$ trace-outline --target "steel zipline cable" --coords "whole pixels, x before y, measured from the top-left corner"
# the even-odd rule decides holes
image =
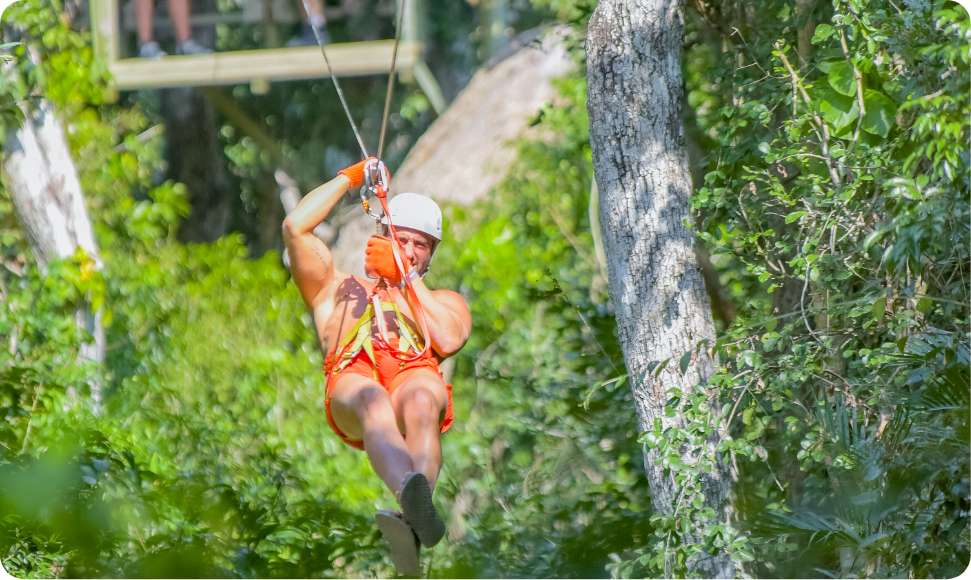
[[[391,100],[393,92],[395,74],[398,49],[401,35],[406,0],[401,0],[398,10],[398,16],[395,31],[395,42],[393,46],[391,69],[389,73],[379,138],[377,157],[381,159],[383,153]]]
[[[311,15],[309,0],[301,0],[315,38],[320,49],[344,112],[360,148],[364,158],[368,158],[368,152],[360,133],[359,129],[353,118],[345,97],[327,55],[321,32],[315,20]],[[406,0],[401,0],[398,6],[398,14],[395,32],[395,41],[393,47],[391,64],[385,98],[383,114],[379,138],[377,157],[380,159],[383,151],[390,109],[390,103],[393,91],[394,77],[396,73],[396,65]],[[326,28],[326,19],[322,25]]]

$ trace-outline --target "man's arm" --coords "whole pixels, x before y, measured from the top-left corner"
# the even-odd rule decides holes
[[[333,179],[319,186],[303,197],[296,207],[288,214],[283,222],[283,239],[289,254],[291,271],[294,280],[297,285],[306,304],[312,309],[324,298],[322,291],[327,288],[336,275],[331,252],[323,242],[312,233],[315,227],[326,218],[351,186],[351,180],[348,176],[341,174]]]
[[[428,327],[430,346],[443,358],[448,357],[458,352],[469,338],[471,330],[471,315],[465,299],[459,293],[449,290],[429,290],[421,279],[415,279],[412,284],[424,311]]]

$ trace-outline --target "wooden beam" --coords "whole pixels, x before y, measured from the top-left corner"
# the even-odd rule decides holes
[[[96,54],[107,63],[115,61],[119,56],[119,47],[118,43],[119,33],[118,10],[118,0],[92,0],[90,7],[92,30]]]
[[[328,77],[327,70],[318,46],[307,46],[225,52],[202,55],[168,56],[158,59],[129,59],[109,61],[109,67],[118,88],[122,90],[184,86],[208,86],[249,83],[252,79],[289,80]],[[389,72],[394,40],[374,41],[332,44],[327,46],[327,53],[336,76],[362,76]],[[398,68],[411,70],[421,54],[422,44],[401,42],[398,54]]]

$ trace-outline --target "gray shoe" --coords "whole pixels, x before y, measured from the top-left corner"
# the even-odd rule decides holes
[[[158,59],[168,55],[168,53],[161,49],[160,45],[154,41],[150,41],[140,45],[139,50],[139,58]]]
[[[407,473],[399,497],[404,519],[412,528],[423,546],[431,547],[437,544],[445,534],[446,528],[435,508],[432,499],[432,490],[426,477],[421,473]]]
[[[290,39],[287,43],[287,47],[297,47],[301,46],[318,45],[317,40],[313,30],[309,24],[304,24],[300,34]],[[326,45],[330,43],[329,36],[326,28],[320,28],[321,40],[322,44]]]
[[[208,54],[212,53],[212,50],[198,43],[191,38],[177,44],[176,53],[182,55],[189,55]]]
[[[379,510],[375,516],[375,520],[384,538],[389,543],[391,559],[399,575],[416,577],[420,575],[419,552],[419,543],[411,527],[404,521],[400,515],[388,510]]]

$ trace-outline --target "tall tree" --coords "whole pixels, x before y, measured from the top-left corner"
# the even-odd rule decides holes
[[[588,107],[590,118],[590,136],[596,179],[600,191],[601,217],[611,299],[616,312],[617,326],[642,432],[659,433],[660,440],[672,440],[689,423],[682,411],[669,415],[664,410],[672,390],[687,396],[697,392],[707,393],[712,414],[718,409],[717,398],[705,387],[718,362],[699,343],[714,344],[715,332],[709,300],[693,248],[695,238],[688,224],[691,179],[681,118],[683,17],[680,0],[601,0],[590,21],[587,42]],[[707,540],[714,527],[729,520],[731,483],[725,464],[715,451],[723,430],[717,428],[717,415],[711,415],[715,425],[699,446],[675,443],[663,453],[658,444],[647,445],[644,461],[655,511],[687,522],[678,532],[682,542],[699,544]],[[733,577],[736,567],[727,553],[698,551],[687,561],[688,573],[708,577]],[[697,495],[710,516],[688,521],[685,501]],[[678,471],[675,464],[696,466],[707,461],[709,469]],[[674,360],[662,367],[658,361]],[[697,352],[689,359],[683,354]]]
[[[101,259],[77,174],[62,127],[50,103],[44,99],[38,99],[32,106],[24,102],[18,104],[25,120],[19,128],[9,131],[2,144],[2,173],[16,212],[26,232],[38,263],[43,269],[51,261],[70,257],[80,248],[85,252],[94,267],[100,269]],[[80,344],[79,359],[100,363],[104,362],[105,336],[100,313],[82,305],[75,314],[78,328],[92,338]],[[101,400],[100,385],[91,385],[91,406],[96,413],[100,411]],[[3,70],[10,73],[11,66]]]

